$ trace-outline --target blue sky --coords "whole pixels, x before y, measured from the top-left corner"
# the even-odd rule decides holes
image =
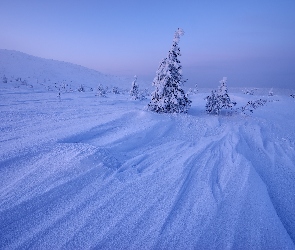
[[[136,74],[140,78],[152,81],[161,59],[166,56],[171,46],[174,32],[179,27],[185,31],[185,35],[181,39],[179,44],[182,54],[180,58],[183,68],[184,77],[189,79],[187,85],[193,85],[197,82],[200,87],[210,87],[218,85],[223,76],[228,76],[228,86],[295,87],[295,0],[263,0],[233,1],[207,0],[159,1],[121,0],[73,1],[53,0],[49,1],[37,0],[0,0],[0,48],[17,50],[36,56],[70,62],[89,67],[108,74],[132,76]]]

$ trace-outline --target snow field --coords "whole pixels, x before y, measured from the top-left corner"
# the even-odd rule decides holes
[[[60,102],[54,93],[6,89],[1,91],[0,114],[1,127],[0,154],[0,249],[28,248],[33,249],[86,249],[90,248],[119,249],[295,249],[295,154],[294,99],[284,95],[271,97],[267,105],[254,111],[253,115],[223,113],[219,116],[207,115],[205,111],[205,94],[192,95],[193,102],[188,114],[159,114],[147,111],[145,107],[149,101],[130,101],[128,96],[110,94],[105,98],[95,97],[92,92],[80,93],[66,93]],[[246,103],[250,96],[237,93],[230,97],[240,103]]]

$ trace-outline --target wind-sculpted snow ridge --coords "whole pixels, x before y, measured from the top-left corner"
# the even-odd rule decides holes
[[[236,113],[214,116],[205,114],[205,95],[199,94],[192,97],[193,103],[188,115],[158,114],[144,110],[148,101],[129,101],[127,96],[117,95],[101,98],[70,93],[60,103],[52,93],[33,93],[19,94],[8,90],[0,94],[1,147],[0,158],[0,249],[219,249],[295,249],[295,135],[294,122],[295,118],[294,100],[286,96],[275,96],[273,101],[257,110],[250,116]],[[233,98],[242,102],[248,96],[237,94]]]

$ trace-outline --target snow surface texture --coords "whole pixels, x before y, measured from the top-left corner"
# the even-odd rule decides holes
[[[293,98],[280,96],[280,101],[270,103],[250,116],[235,114],[231,116],[214,116],[205,114],[203,95],[199,94],[193,97],[193,106],[187,115],[161,115],[143,110],[144,102],[129,101],[129,96],[114,95],[101,99],[87,93],[69,93],[67,98],[60,102],[53,93],[15,92],[1,89],[1,106],[0,205],[0,249],[28,248],[33,249],[48,249],[53,248],[74,249],[95,247],[109,249],[127,248],[134,249],[182,249],[203,248],[294,249],[295,233],[295,182],[294,125],[295,109],[290,107],[295,105]],[[242,99],[248,96],[241,94],[236,97]]]
[[[15,89],[12,84],[0,82],[0,127],[1,131],[0,146],[0,249],[227,249],[295,249],[295,128],[295,100],[288,95],[275,93],[271,97],[265,90],[266,105],[256,110],[250,116],[239,113],[215,115],[206,115],[204,98],[209,92],[191,95],[192,105],[187,114],[158,114],[145,109],[149,101],[132,101],[128,94],[108,94],[104,99],[89,91],[64,93],[59,100],[55,92],[37,90],[22,85]],[[244,95],[241,90],[231,94],[231,99],[242,106],[250,99],[260,99],[261,95]]]

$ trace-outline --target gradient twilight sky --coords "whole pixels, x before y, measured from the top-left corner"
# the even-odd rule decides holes
[[[166,55],[171,46],[175,30],[179,27],[185,31],[185,35],[181,39],[179,44],[182,54],[180,58],[183,68],[184,77],[189,79],[188,86],[198,83],[199,87],[217,87],[223,76],[228,76],[228,86],[283,87],[290,87],[295,88],[295,0],[184,0],[180,1],[168,0],[152,0],[146,1],[134,0],[0,0],[0,48],[16,50],[40,57],[70,62],[94,69],[104,73],[125,76],[132,76],[136,74],[140,78],[152,81],[160,62]]]

